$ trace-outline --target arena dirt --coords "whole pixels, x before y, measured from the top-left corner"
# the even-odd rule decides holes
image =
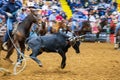
[[[72,48],[70,48],[66,55],[67,57],[67,64],[65,68],[66,69],[60,69],[61,58],[59,54],[53,53],[44,53],[38,57],[42,62],[43,63],[43,67],[39,67],[33,60],[29,59],[27,61],[27,65],[23,72],[15,76],[10,74],[13,72],[13,67],[15,66],[6,61],[2,59],[0,59],[0,67],[3,67],[9,70],[10,72],[11,73],[7,73],[3,71],[0,71],[0,80],[120,80],[120,50],[114,50],[113,45],[114,44],[106,43],[82,43],[80,47],[81,51],[81,53],[80,54],[76,54]],[[15,63],[16,60],[16,51],[15,51],[11,58]],[[2,58],[4,58],[6,54],[6,52],[2,51]],[[26,55],[29,55],[31,51],[26,51]]]

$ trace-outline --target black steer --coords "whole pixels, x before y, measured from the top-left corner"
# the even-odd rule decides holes
[[[76,41],[75,37],[74,40],[69,40],[69,37],[64,34],[58,33],[54,33],[56,34],[51,34],[43,36],[41,36],[34,38],[28,39],[27,42],[28,46],[32,49],[32,54],[30,56],[34,61],[38,63],[41,68],[42,66],[42,65],[41,61],[37,59],[37,56],[43,52],[45,51],[46,52],[56,52],[60,54],[62,58],[61,66],[62,70],[66,65],[66,54],[64,54],[68,51],[68,47],[69,49],[71,45],[74,49],[75,49],[76,53],[80,53],[79,47],[80,43],[79,41]]]

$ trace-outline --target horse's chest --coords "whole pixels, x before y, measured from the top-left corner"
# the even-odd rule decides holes
[[[15,35],[16,39],[20,40],[20,41],[25,39],[26,38],[25,33],[18,31],[16,31]]]

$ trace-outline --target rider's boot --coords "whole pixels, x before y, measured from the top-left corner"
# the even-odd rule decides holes
[[[117,49],[118,48],[118,44],[116,42],[114,45],[114,49]]]

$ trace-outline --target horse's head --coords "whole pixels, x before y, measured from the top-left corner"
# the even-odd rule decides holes
[[[41,17],[39,13],[38,14],[39,10],[35,9],[30,9],[31,13],[30,12],[31,20],[32,22],[37,24],[39,27],[39,25],[41,22]]]
[[[91,31],[90,22],[89,21],[85,21],[83,22],[82,23],[82,27],[79,31],[79,34],[86,34],[86,32],[90,32]]]

